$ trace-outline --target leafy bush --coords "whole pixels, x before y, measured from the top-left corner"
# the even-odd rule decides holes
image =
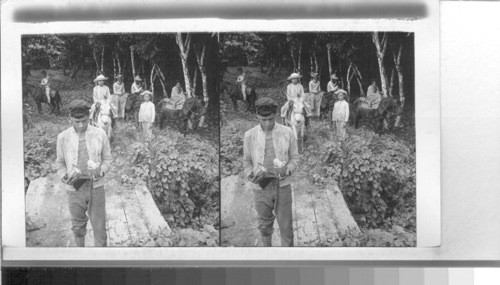
[[[65,128],[49,122],[48,123],[38,124],[24,133],[24,147],[25,177],[31,181],[31,180],[48,175],[56,170],[53,166],[56,156],[56,151],[57,135]]]
[[[236,120],[229,121],[228,125],[224,126],[221,131],[220,148],[220,158],[221,176],[223,177],[236,174],[243,170],[243,165],[242,161],[243,155],[243,147],[244,133],[248,130],[256,125],[257,123],[239,119],[234,119]]]
[[[350,231],[341,233],[339,237],[334,240],[325,241],[319,246],[350,247],[410,247],[416,245],[415,233],[407,233],[396,226],[388,231],[376,230],[371,230],[363,232],[357,231]]]
[[[184,228],[189,226],[197,228],[201,227],[205,224],[215,224],[218,220],[219,195],[218,186],[218,157],[216,149],[209,144],[193,137],[185,138],[176,133],[172,132],[165,136],[160,136],[150,143],[136,142],[131,145],[132,153],[129,159],[132,164],[133,176],[147,182],[152,193],[162,205],[161,209],[167,212],[167,219],[171,226]]]
[[[326,176],[337,180],[350,209],[359,225],[370,228],[396,224],[415,232],[416,223],[415,209],[416,205],[415,192],[415,154],[406,143],[398,140],[393,135],[384,135],[380,136],[372,132],[361,129],[352,133],[349,139],[343,143],[334,139],[324,143],[324,159],[325,165],[323,169]]]

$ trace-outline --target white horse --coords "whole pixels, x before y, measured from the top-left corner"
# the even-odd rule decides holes
[[[292,129],[294,133],[297,140],[299,152],[301,152],[303,147],[304,136],[305,130],[305,117],[306,113],[305,106],[303,101],[299,99],[295,99],[286,104],[291,104],[288,109],[285,119],[286,124]]]
[[[113,124],[113,120],[116,116],[114,108],[109,100],[98,101],[94,104],[91,117],[91,125],[102,128],[107,134],[109,139],[111,139],[112,130]]]

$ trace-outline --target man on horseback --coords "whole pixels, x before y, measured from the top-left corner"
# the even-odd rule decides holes
[[[49,76],[45,70],[41,70],[43,71],[41,73],[43,77],[41,81],[40,86],[42,90],[42,92],[45,92],[47,98],[47,102],[50,106],[51,102],[50,93],[50,80],[49,82],[50,77]]]
[[[292,200],[291,175],[297,166],[298,158],[297,140],[291,129],[282,125],[275,123],[275,118],[277,103],[269,98],[262,98],[256,101],[257,116],[260,124],[246,132],[244,138],[244,171],[249,180],[254,184],[255,206],[258,216],[258,227],[261,234],[261,240],[264,247],[272,246],[273,224],[276,216],[280,230],[281,246],[293,246]]]
[[[102,100],[106,97],[106,98],[110,98],[111,96],[109,88],[105,85],[104,86],[104,81],[108,79],[108,78],[101,74],[95,78],[94,83],[98,84],[94,87],[93,92],[93,99],[94,103],[100,102]]]
[[[176,85],[172,88],[172,92],[170,98],[164,98],[161,103],[165,102],[165,107],[168,108],[172,109],[181,110],[186,100],[186,98],[185,94],[182,89],[180,82],[181,81],[176,81]]]
[[[381,101],[383,96],[381,92],[380,92],[376,83],[376,79],[373,79],[371,84],[369,87],[368,86],[366,99],[364,98],[360,98],[360,101],[362,101],[361,107],[371,109],[377,109]]]
[[[297,73],[293,73],[286,79],[292,81],[287,87],[287,94],[286,92],[287,99],[287,103],[284,104],[281,109],[281,113],[282,121],[283,125],[287,124],[285,118],[292,101],[296,100],[300,100],[305,107],[306,111],[305,123],[306,127],[309,125],[309,121],[308,117],[311,116],[310,107],[308,103],[304,101],[305,97],[303,86],[299,83],[299,79],[301,76]]]
[[[240,67],[238,68],[239,76],[237,77],[236,84],[239,85],[241,87],[241,91],[243,96],[243,101],[246,101],[246,73],[244,72],[242,67]]]

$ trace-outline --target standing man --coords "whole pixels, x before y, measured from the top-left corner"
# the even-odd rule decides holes
[[[291,175],[296,168],[298,160],[298,151],[296,137],[291,129],[275,122],[275,116],[278,104],[270,98],[260,98],[255,104],[258,117],[260,124],[246,132],[244,138],[244,168],[245,174],[254,185],[255,206],[258,216],[258,227],[260,231],[262,244],[267,247],[272,246],[273,223],[276,216],[279,227],[281,239],[281,246],[289,247],[293,246]]]
[[[103,177],[108,170],[112,159],[108,137],[104,131],[100,128],[89,125],[89,114],[90,104],[82,100],[74,100],[69,104],[72,126],[58,135],[57,142],[57,154],[56,163],[58,174],[64,184],[68,185],[67,191],[69,207],[76,246],[85,247],[85,236],[87,232],[87,222],[89,218],[94,232],[94,247],[107,247],[105,200]]]
[[[309,83],[309,91],[311,98],[311,107],[313,116],[319,117],[320,115],[320,109],[323,93],[321,92],[320,83],[318,79],[318,74],[316,73],[312,73],[311,76],[311,80]]]
[[[123,81],[123,76],[121,75],[116,75],[117,81],[113,84],[113,88],[114,100],[118,110],[118,118],[119,120],[123,120],[125,115],[125,108],[126,102],[128,95],[125,91],[125,87]]]

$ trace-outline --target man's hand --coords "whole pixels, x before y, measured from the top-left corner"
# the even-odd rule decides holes
[[[72,186],[79,177],[80,176],[79,174],[75,175],[72,177],[68,177],[68,174],[67,174],[62,178],[62,182],[68,185]]]
[[[276,168],[276,172],[278,173],[281,178],[285,177],[290,174],[290,172],[286,164],[285,166],[284,166],[280,168]]]
[[[101,166],[96,167],[98,168],[93,169],[89,169],[89,171],[90,175],[94,177],[94,178],[98,178],[102,176],[101,170]]]

